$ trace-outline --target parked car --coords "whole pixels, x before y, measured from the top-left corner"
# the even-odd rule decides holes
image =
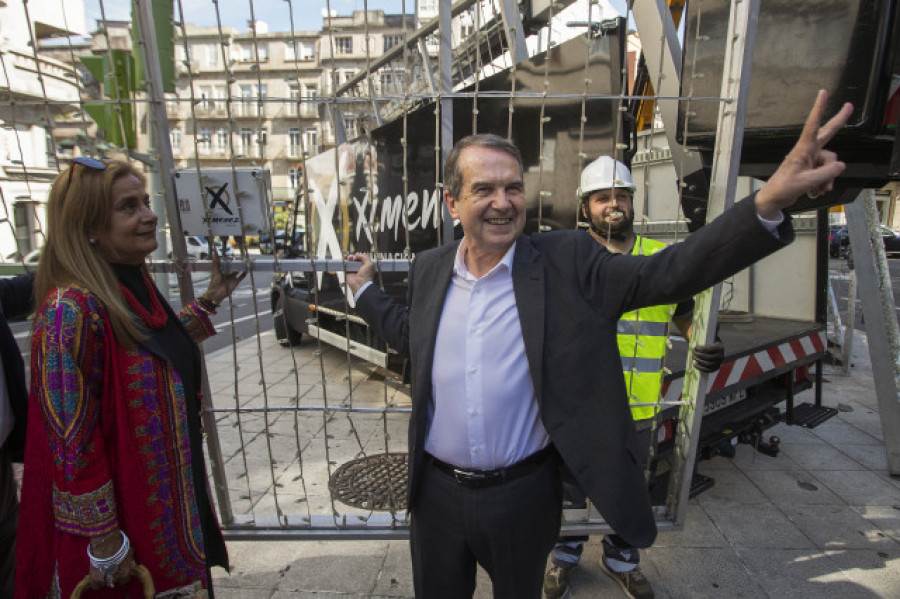
[[[6,256],[5,262],[20,263],[30,266],[35,266],[38,264],[41,252],[41,249],[35,249],[27,253],[23,256],[17,251]]]
[[[298,252],[303,250],[305,231],[302,227],[294,230],[294,238],[290,249],[288,242],[288,236],[286,231],[277,231],[274,236],[274,251],[277,252],[291,249]],[[267,254],[273,253],[273,242],[267,234],[261,234],[259,237],[259,245],[260,253]]]
[[[883,225],[881,227],[881,234],[884,245],[885,253],[888,255],[895,255],[900,254],[900,235],[892,229]]]
[[[0,261],[5,265],[15,265],[12,267],[24,266],[24,272],[29,273],[36,272],[41,253],[41,248],[39,248],[28,252],[23,256],[20,252],[16,251],[8,255]],[[18,274],[22,271],[16,270],[14,274]],[[3,274],[12,274],[5,270]]]
[[[188,261],[206,260],[209,258],[209,245],[205,237],[198,236],[186,236],[185,239],[187,258]],[[224,250],[222,242],[216,241],[215,246],[220,257],[230,258],[234,256],[234,250],[230,244],[224,244]],[[169,259],[172,259],[171,243],[170,243],[168,255]]]
[[[837,258],[841,256],[842,250],[846,249],[849,245],[849,238],[847,228],[845,225],[833,225],[829,227],[829,255],[833,258]]]
[[[829,255],[833,258],[842,257],[846,257],[850,245],[848,228],[844,225],[830,226],[829,245]],[[891,256],[900,254],[900,234],[885,225],[880,225],[880,231],[886,255]]]

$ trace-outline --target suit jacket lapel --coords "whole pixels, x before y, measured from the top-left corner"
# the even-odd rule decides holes
[[[537,260],[539,253],[526,237],[520,237],[517,242],[513,263],[512,279],[526,353],[535,391],[540,400],[542,390],[542,365],[544,338],[545,298],[543,265]]]
[[[431,374],[437,333],[444,304],[451,280],[454,262],[459,241],[448,246],[444,246],[444,250],[430,263],[418,263],[415,283],[417,293],[423,293],[426,300],[422,306],[423,312],[421,316],[422,328],[428,336],[423,346],[426,352],[419,375],[423,384],[422,389],[426,390],[430,400],[431,382]]]

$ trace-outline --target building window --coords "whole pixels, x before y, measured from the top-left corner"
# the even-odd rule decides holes
[[[313,156],[319,153],[318,144],[318,130],[314,128],[309,128],[304,131],[305,152],[306,156]]]
[[[403,42],[403,35],[385,35],[383,39],[383,52],[387,53],[390,49],[399,44]]]
[[[166,110],[168,115],[177,115],[179,108],[179,103],[177,94],[167,93],[165,95]]]
[[[237,105],[237,116],[256,116],[259,112],[258,108],[261,104],[260,103],[265,101],[267,93],[267,87],[265,84],[257,86],[246,84],[240,86],[240,96]]]
[[[393,91],[397,92],[403,90],[403,82],[404,78],[402,69],[386,69],[381,72],[380,79],[382,91]]]
[[[13,213],[15,234],[18,253],[23,257],[35,248],[35,235],[36,231],[35,222],[35,202],[29,199],[17,200],[13,205]]]
[[[257,85],[257,94],[258,110],[261,116],[265,116],[265,101],[267,97],[267,84]]]
[[[213,106],[213,110],[218,113],[224,115],[226,111],[226,100],[229,92],[225,86],[215,86],[213,89],[214,99]]]
[[[170,142],[172,149],[173,153],[180,153],[180,150],[182,142],[182,132],[180,128],[177,127],[170,129]]]
[[[357,115],[352,113],[345,113],[343,117],[345,133],[347,137],[347,140],[354,140],[358,135],[358,122]]]
[[[318,97],[318,86],[308,84],[304,86],[304,101],[301,107],[303,116],[313,117],[317,117],[319,113],[318,110],[318,105],[316,101]]]
[[[240,85],[240,98],[237,107],[237,112],[238,116],[251,116],[255,115],[255,104],[253,100],[252,85]]]
[[[289,102],[285,113],[290,116],[296,116],[298,113],[298,105],[300,101],[300,88],[297,84],[289,85]]]
[[[244,158],[253,155],[253,143],[252,145],[253,134],[252,130],[248,128],[242,128],[240,131],[240,153]]]
[[[257,44],[249,43],[241,43],[236,46],[236,59],[240,62],[265,62],[269,59],[268,44],[258,42]],[[258,54],[258,60],[254,57]]]
[[[302,166],[299,165],[295,168],[290,168],[288,172],[290,184],[290,188],[296,188],[302,186]]]
[[[211,129],[207,128],[201,128],[200,131],[200,136],[197,141],[198,149],[199,154],[210,154],[211,150],[211,139],[212,133]]]
[[[236,59],[240,62],[249,62],[253,61],[253,49],[252,44],[238,44],[236,47]]]
[[[214,148],[216,153],[224,153],[228,149],[229,143],[229,133],[228,129],[224,128],[220,128],[216,130],[216,134]]]
[[[288,132],[288,157],[300,157],[302,154],[300,128],[291,128]]]
[[[216,44],[203,44],[204,49],[203,56],[204,56],[203,65],[208,68],[217,68],[219,65],[219,46]]]
[[[285,42],[285,60],[288,61],[300,60],[305,61],[313,60],[315,57],[315,47],[313,43],[305,42],[295,40]]]
[[[334,38],[335,48],[336,54],[342,54],[347,55],[353,53],[353,41],[352,37],[347,36],[343,36]]]
[[[261,129],[257,132],[256,147],[256,154],[254,155],[260,156],[264,153],[264,149],[267,144],[267,129]]]
[[[213,109],[212,87],[207,86],[203,86],[198,89],[200,101],[198,106],[199,110],[202,114],[211,114]]]
[[[58,163],[55,148],[56,144],[50,131],[45,130],[45,142],[47,164],[49,168],[57,169]]]

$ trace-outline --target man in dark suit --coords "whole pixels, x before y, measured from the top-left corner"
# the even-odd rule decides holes
[[[474,591],[476,564],[481,564],[493,580],[494,597],[540,598],[544,565],[560,525],[561,495],[558,458],[562,459],[609,524],[634,547],[647,547],[655,540],[656,528],[642,471],[616,343],[616,324],[621,314],[639,307],[676,302],[699,292],[791,242],[794,232],[782,212],[804,192],[828,190],[845,165],[822,147],[850,117],[849,105],[820,129],[826,98],[821,92],[797,144],[764,188],[682,242],[648,257],[610,253],[589,236],[573,231],[558,231],[531,237],[522,236],[525,214],[522,162],[516,147],[499,136],[481,135],[461,139],[447,157],[444,181],[446,207],[464,228],[463,240],[418,254],[409,271],[408,306],[397,305],[374,285],[374,264],[364,255],[347,256],[363,263],[357,275],[347,276],[360,315],[395,349],[411,357],[413,410],[409,433],[409,506],[411,513],[411,549],[416,597],[470,597]]]
[[[11,463],[23,461],[27,408],[27,390],[22,356],[8,323],[9,319],[23,317],[33,309],[32,289],[33,285],[33,274],[6,279],[0,279],[0,368],[0,596],[12,598],[15,548],[18,517],[17,489]]]

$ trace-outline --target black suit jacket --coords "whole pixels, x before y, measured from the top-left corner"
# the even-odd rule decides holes
[[[13,461],[22,461],[24,452],[28,395],[24,372],[24,363],[17,343],[8,323],[8,319],[18,318],[27,315],[33,308],[33,275],[24,275],[6,279],[0,279],[0,361],[5,375],[7,390],[15,419],[14,428],[3,446],[11,452]]]
[[[690,237],[651,256],[612,254],[583,231],[559,231],[517,239],[512,276],[527,358],[543,424],[564,461],[611,527],[631,544],[641,547],[651,546],[657,532],[643,474],[616,343],[616,325],[621,314],[639,307],[676,303],[741,270],[791,241],[794,235],[787,218],[775,237],[759,223],[751,196]],[[409,432],[409,507],[413,511],[423,458],[429,402],[433,401],[431,373],[437,331],[459,241],[419,254],[409,270],[408,307],[398,305],[374,285],[365,290],[357,303],[357,312],[395,348],[411,358],[413,412]]]

